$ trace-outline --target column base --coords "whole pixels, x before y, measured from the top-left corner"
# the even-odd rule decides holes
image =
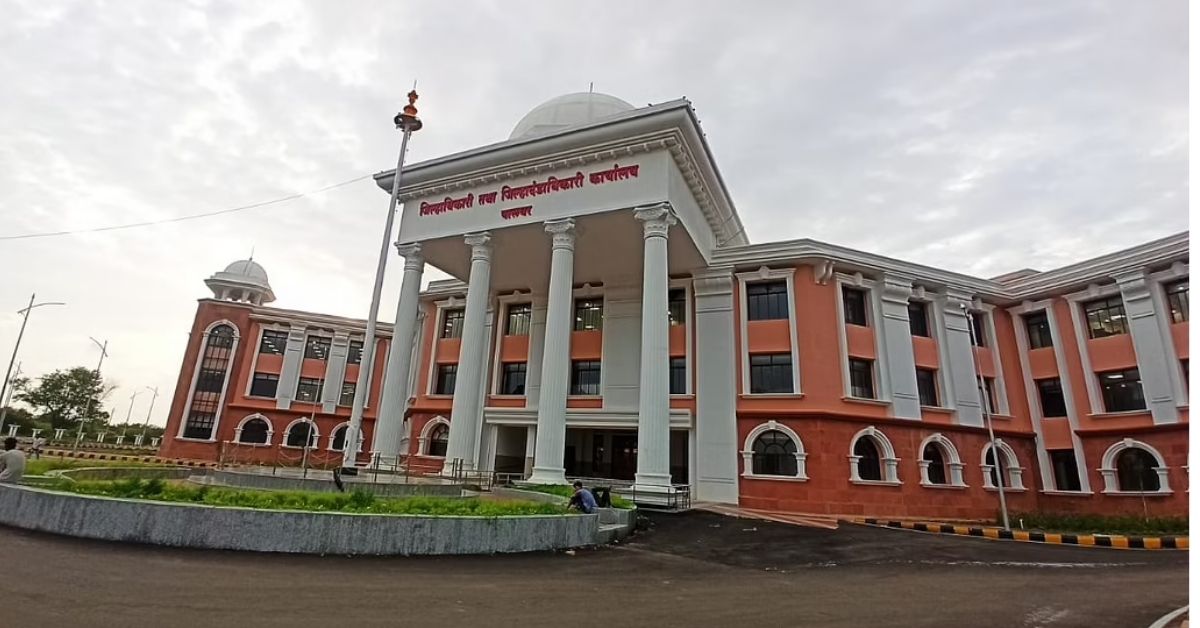
[[[465,459],[446,459],[440,474],[444,476],[453,476],[455,472],[468,473],[473,473],[475,469],[473,461]]]
[[[672,486],[671,477],[669,474],[651,473],[636,473],[635,478],[634,489],[638,491],[657,492],[668,492]]]
[[[565,469],[561,467],[555,468],[539,467],[535,466],[532,473],[526,481],[528,484],[539,484],[560,485],[567,484],[565,473]]]

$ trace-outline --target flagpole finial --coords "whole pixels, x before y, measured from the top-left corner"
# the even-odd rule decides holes
[[[415,88],[416,83],[414,80],[414,88],[407,94],[408,104],[404,106],[401,112],[394,119],[397,128],[407,131],[415,131],[420,129],[423,125],[418,116],[418,111],[414,103],[420,98]]]

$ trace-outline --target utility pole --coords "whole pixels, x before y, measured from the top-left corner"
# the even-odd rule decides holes
[[[153,393],[149,408],[147,412],[146,419],[141,434],[141,438],[144,445],[144,440],[155,402],[159,392],[157,387],[150,387],[148,386],[144,389],[151,391]]]
[[[132,410],[136,398],[141,391],[134,391],[130,397],[130,403],[127,412],[127,416],[125,421],[123,427],[121,435],[122,437],[126,436],[126,433],[130,422]]]
[[[104,360],[107,356],[107,339],[102,342],[92,337],[88,338],[99,347],[101,352],[98,364],[95,370],[96,378],[101,385],[101,392],[103,392],[103,387],[101,377],[101,371]],[[84,425],[90,414],[94,398],[90,393],[82,416],[81,416],[75,445],[75,449],[78,449],[79,443],[82,441]]]
[[[15,391],[15,386],[8,388],[4,397],[0,399],[0,429],[3,428],[9,406],[11,405],[11,401]],[[15,371],[10,378],[15,381],[19,377],[22,371],[22,363],[18,362]]]
[[[418,97],[415,87],[407,96],[409,102],[394,118],[395,127],[402,130],[402,139],[396,168],[394,172],[390,202],[385,224],[365,333],[363,352],[349,424],[344,442],[357,444],[360,440],[363,411],[369,391],[368,386],[376,355],[376,326],[386,265],[389,253],[407,145],[412,133],[422,128],[415,103]],[[357,446],[346,446],[344,452],[341,472],[346,475],[357,475]]]
[[[975,320],[967,309],[966,304],[960,304],[960,308],[967,319],[971,343],[972,358],[976,376],[977,390],[987,429],[994,466],[998,483],[997,490],[1002,516],[1003,529],[1010,530],[1009,515],[1006,504],[1005,488],[1006,482],[1004,474],[1007,470],[1001,462],[1002,458],[994,432],[989,397],[986,390],[986,382],[980,370],[976,351],[977,339],[982,331],[975,328]]]
[[[29,317],[32,310],[38,307],[56,305],[67,305],[62,302],[49,302],[35,303],[36,293],[31,295],[29,306],[16,312],[23,315],[23,319],[4,379],[0,384],[0,401],[9,399],[11,395],[9,388],[13,379],[13,370]],[[0,428],[2,428],[7,412],[8,405],[6,401],[0,409]]]

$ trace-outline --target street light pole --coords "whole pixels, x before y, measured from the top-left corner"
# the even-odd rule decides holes
[[[422,128],[422,123],[418,117],[415,105],[418,95],[415,88],[407,95],[409,102],[394,119],[397,128],[402,130],[402,140],[396,168],[394,172],[390,202],[385,224],[365,333],[363,352],[349,424],[347,429],[341,473],[348,475],[357,475],[357,445],[361,437],[363,411],[368,394],[369,378],[374,366],[376,350],[376,326],[386,265],[389,254],[400,185],[407,145],[412,133]]]
[[[993,465],[998,481],[997,491],[1001,510],[1003,527],[1006,531],[1010,529],[1009,514],[1006,504],[1005,489],[1006,481],[1004,477],[1005,468],[1001,463],[1001,454],[998,447],[998,442],[994,434],[989,397],[986,391],[986,382],[980,370],[976,350],[978,334],[983,333],[976,329],[974,319],[967,310],[966,304],[960,304],[960,308],[967,319],[968,329],[970,336],[973,365],[976,373],[977,385],[977,390],[987,429],[993,460]]]
[[[31,312],[34,308],[51,305],[66,305],[62,302],[49,302],[35,303],[36,293],[31,296],[29,305],[16,313],[23,314],[23,319],[4,379],[0,384],[0,401],[8,399],[9,387],[11,383],[13,370],[26,326]],[[0,428],[2,428],[7,414],[8,405],[6,401],[0,409]]]
[[[79,428],[75,445],[75,449],[77,449],[82,439],[84,425],[90,413],[94,397],[90,394],[83,414],[80,418]],[[93,337],[88,338],[100,348],[101,352],[98,364],[95,370],[97,380],[100,380],[101,369],[104,360],[107,356],[107,347],[108,341],[104,339],[103,343]],[[101,393],[103,388],[101,383]]]
[[[156,399],[159,394],[157,387],[151,387],[147,386],[145,388],[153,393],[148,411],[141,435],[144,445],[144,441],[146,433]]]
[[[123,429],[121,435],[122,437],[126,436],[127,430],[130,422],[132,410],[136,398],[141,391],[134,391],[130,398],[130,403],[127,412],[127,416],[123,426]]]

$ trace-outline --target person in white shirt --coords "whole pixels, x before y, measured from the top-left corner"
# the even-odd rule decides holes
[[[0,453],[0,483],[18,483],[22,479],[26,464],[24,453],[17,449],[17,439],[14,437],[9,437],[4,440],[3,447],[4,451]]]

